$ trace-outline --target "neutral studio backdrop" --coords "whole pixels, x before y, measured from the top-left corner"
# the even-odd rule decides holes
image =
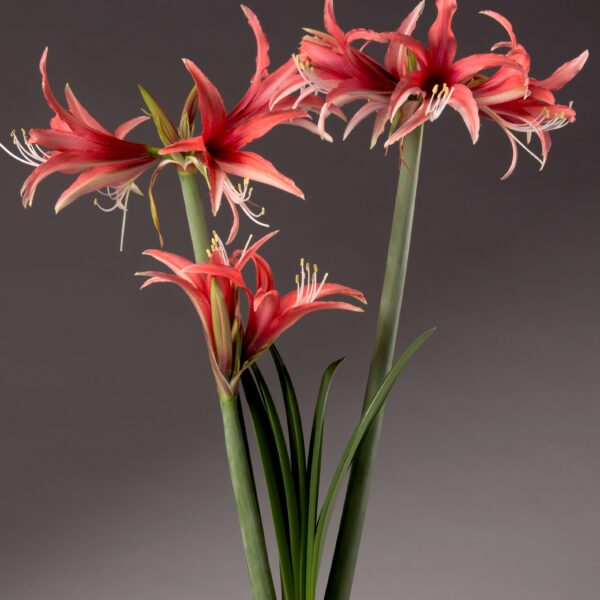
[[[507,14],[534,58],[534,76],[545,77],[558,65],[590,47],[592,60],[559,99],[575,101],[579,122],[556,133],[548,165],[542,173],[524,152],[510,181],[499,181],[511,157],[508,144],[499,129],[484,123],[480,143],[473,147],[458,116],[450,110],[426,130],[421,179],[400,338],[402,345],[433,324],[439,329],[405,372],[388,408],[353,598],[432,600],[597,600],[600,594],[600,285],[598,281],[600,214],[598,152],[597,6],[589,0],[530,2],[520,0],[462,1],[455,21],[460,53],[486,49],[503,36],[499,28],[476,12],[486,7]],[[145,199],[132,198],[123,253],[118,252],[120,215],[101,213],[87,197],[55,217],[52,205],[68,180],[57,176],[41,184],[33,209],[22,210],[18,192],[28,168],[0,156],[1,189],[0,216],[0,597],[4,600],[180,600],[248,598],[247,580],[224,454],[219,412],[199,324],[182,293],[167,286],[140,293],[133,273],[152,264],[139,253],[157,244]],[[50,79],[58,93],[68,80],[89,110],[109,128],[138,113],[141,103],[135,84],[144,82],[174,114],[191,84],[180,57],[193,58],[214,79],[230,108],[244,92],[254,64],[254,41],[237,2],[94,1],[4,1],[0,28],[0,134],[5,144],[12,128],[45,126],[50,115],[41,94],[37,61],[48,44]],[[297,128],[281,128],[256,145],[306,191],[306,203],[261,185],[255,190],[272,225],[283,231],[267,251],[281,288],[291,288],[300,255],[318,263],[333,279],[362,289],[372,302],[366,314],[315,314],[279,343],[300,389],[304,411],[310,412],[322,367],[342,354],[349,358],[336,380],[328,410],[325,471],[329,473],[358,414],[370,349],[395,186],[396,154],[368,149],[369,126],[363,125],[344,144],[332,119],[333,146]],[[294,51],[302,26],[321,27],[322,1],[251,0],[271,41],[272,62],[277,65]],[[396,26],[413,4],[388,0],[335,0],[342,27],[364,26],[385,30]],[[165,171],[156,190],[168,247],[185,255],[191,252],[175,173]],[[435,12],[430,0],[418,32],[423,35]],[[215,225],[223,232],[230,223],[225,210]],[[238,239],[244,241],[252,229],[246,225]]]

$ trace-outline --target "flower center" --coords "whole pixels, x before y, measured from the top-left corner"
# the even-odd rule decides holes
[[[454,87],[449,87],[445,82],[441,86],[437,83],[432,86],[429,102],[426,109],[426,113],[429,117],[431,121],[435,121],[441,114],[449,102],[454,92]]]
[[[319,284],[318,279],[318,266],[314,264],[311,270],[311,265],[302,258],[300,261],[300,274],[295,275],[295,280],[297,292],[295,305],[298,305],[312,302],[316,299],[322,288],[328,276],[327,272]]]

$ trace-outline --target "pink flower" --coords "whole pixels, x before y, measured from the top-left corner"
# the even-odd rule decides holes
[[[408,36],[397,34],[395,40],[409,49],[416,59],[418,68],[407,73],[401,78],[391,97],[389,117],[394,119],[398,112],[409,99],[420,98],[420,104],[407,118],[403,118],[397,129],[390,136],[385,145],[389,146],[399,140],[424,122],[436,120],[448,105],[455,109],[464,120],[474,144],[478,139],[480,123],[478,106],[472,91],[464,82],[485,69],[511,66],[518,70],[521,66],[509,57],[500,54],[488,53],[471,55],[455,61],[457,44],[452,28],[452,20],[457,8],[457,0],[436,0],[438,15],[428,32],[428,47]]]
[[[524,47],[518,43],[511,24],[504,16],[492,11],[483,11],[484,14],[499,22],[509,35],[509,40],[496,44],[491,50],[504,47],[509,48],[506,56],[522,65],[523,73],[509,67],[501,68],[489,78],[479,78],[467,84],[471,89],[480,111],[480,115],[498,124],[507,135],[513,151],[512,160],[503,178],[509,177],[515,169],[518,156],[518,146],[520,146],[537,160],[543,168],[547,159],[551,144],[549,132],[563,127],[575,121],[576,115],[571,103],[567,105],[557,104],[553,92],[561,89],[579,73],[587,61],[589,54],[587,50],[574,59],[563,64],[549,77],[543,80],[529,78],[530,57]],[[516,134],[524,132],[528,143],[532,135],[536,135],[540,141],[542,156],[538,157]]]
[[[47,48],[43,53],[40,63],[42,78],[42,88],[46,101],[55,114],[51,120],[49,129],[32,129],[21,141],[13,134],[19,156],[5,149],[9,154],[21,162],[36,167],[24,183],[21,192],[23,203],[26,207],[32,204],[35,192],[40,182],[53,173],[80,174],[72,185],[61,194],[54,209],[58,212],[85,194],[107,188],[106,194],[114,201],[116,207],[126,210],[129,193],[133,190],[140,193],[134,181],[157,160],[157,153],[145,145],[124,140],[128,133],[148,117],[142,116],[129,120],[118,127],[113,134],[97,122],[79,102],[68,85],[64,89],[69,108],[63,107],[54,96],[48,80],[46,68]]]
[[[227,113],[220,93],[204,73],[190,59],[183,62],[194,79],[198,92],[198,103],[202,124],[202,134],[176,143],[160,151],[161,154],[184,152],[198,153],[209,185],[213,215],[219,211],[223,195],[227,199],[233,214],[233,222],[228,242],[234,238],[239,227],[238,206],[252,221],[262,224],[259,220],[264,211],[255,212],[248,206],[252,190],[249,186],[250,180],[270,185],[302,198],[303,194],[291,179],[279,172],[274,165],[258,154],[243,150],[248,144],[264,135],[277,125],[285,123],[299,124],[309,128],[306,109],[292,107],[293,99],[271,111],[268,105],[276,89],[294,88],[299,77],[291,60],[271,74],[267,71],[269,64],[268,41],[255,14],[248,7],[241,6],[255,35],[257,44],[256,70],[249,88],[244,96],[233,110]],[[230,176],[241,177],[245,183],[235,186]],[[309,101],[305,107],[309,110],[315,106],[315,101]]]
[[[406,47],[390,34],[380,33],[363,29],[353,29],[345,33],[336,21],[332,0],[325,0],[324,23],[326,33],[307,28],[308,35],[303,38],[296,62],[305,82],[299,96],[299,100],[314,94],[326,94],[326,102],[322,107],[319,122],[319,132],[325,138],[324,122],[329,113],[354,101],[365,101],[349,122],[344,133],[344,140],[357,125],[375,112],[375,121],[371,143],[373,147],[384,130],[389,111],[389,100],[400,78],[404,76],[406,69]],[[423,0],[410,12],[395,33],[406,36],[412,33],[424,6]],[[383,66],[364,52],[366,44],[372,42],[389,43]],[[360,49],[352,45],[356,41],[362,42]]]
[[[358,290],[326,282],[327,273],[319,283],[316,264],[312,267],[302,259],[300,274],[296,276],[296,289],[282,296],[276,289],[271,267],[258,251],[277,231],[265,236],[251,246],[234,252],[230,257],[215,233],[209,262],[197,264],[179,256],[158,250],[149,250],[144,253],[157,259],[171,269],[172,273],[148,271],[138,274],[149,278],[141,288],[157,283],[175,283],[187,294],[197,311],[203,326],[211,363],[219,390],[232,395],[243,370],[250,366],[281,334],[305,315],[320,310],[333,309],[353,311],[362,311],[360,307],[345,301],[333,301],[323,299],[334,295],[345,296],[366,304],[364,296]],[[255,292],[251,291],[243,271],[251,261],[254,265],[256,273]],[[243,318],[240,300],[240,291],[246,295],[248,301],[247,316]]]

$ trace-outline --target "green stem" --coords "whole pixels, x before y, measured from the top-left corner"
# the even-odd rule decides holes
[[[364,401],[363,410],[368,407],[392,365],[408,260],[423,134],[423,125],[404,138],[403,151],[385,273],[377,323],[374,344]],[[332,565],[324,600],[349,600],[352,584],[367,507],[371,479],[378,446],[383,418],[383,409],[373,423],[361,444],[354,459],[350,477]]]
[[[197,176],[196,171],[189,171],[179,170],[179,177],[185,205],[187,218],[196,262],[206,262],[207,258],[207,251],[210,247],[210,236],[199,191]]]
[[[220,400],[224,428],[226,448],[233,488],[252,591],[253,600],[276,600],[276,596],[269,564],[268,556],[254,481],[248,455],[243,426],[240,419],[240,412],[238,399],[234,397],[223,395]]]
[[[267,552],[254,479],[251,466],[243,422],[243,416],[238,399],[224,394],[220,394],[220,403],[222,411],[227,455],[248,570],[254,600],[276,600],[275,592]],[[210,237],[200,196],[196,171],[187,171],[179,170],[179,175],[193,247],[196,262],[206,262],[208,258],[207,251],[210,247]]]

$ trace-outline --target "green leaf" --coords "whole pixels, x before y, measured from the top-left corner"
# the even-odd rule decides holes
[[[156,127],[159,136],[164,145],[170,145],[179,140],[179,135],[176,129],[163,109],[148,90],[143,85],[138,85],[142,97],[148,109],[150,115]]]
[[[312,580],[316,583],[324,541],[334,505],[345,473],[350,466],[361,441],[375,418],[383,406],[398,377],[412,356],[418,349],[434,332],[435,327],[420,336],[409,346],[396,362],[385,378],[354,431],[348,443],[334,474],[327,494],[323,503],[317,526],[312,557],[312,562],[309,566]]]
[[[304,435],[302,421],[295,391],[287,369],[279,352],[273,344],[270,350],[280,382],[286,413],[290,446],[291,464],[296,487],[296,491],[299,507],[300,529],[300,539],[299,556],[293,557],[299,566],[298,570],[301,574],[305,573],[306,564],[306,537],[308,526],[308,492]],[[304,598],[305,577],[300,576],[296,582],[298,597]]]
[[[277,460],[278,455],[274,438],[264,404],[264,400],[250,371],[244,371],[241,380],[251,417],[257,441],[268,493],[278,550],[282,584],[283,590],[286,598],[293,599],[294,582],[291,556],[288,533],[288,526],[281,466]]]
[[[334,374],[344,359],[342,358],[329,365],[325,371],[322,377],[314,413],[309,450],[308,462],[309,474],[308,522],[307,537],[307,582],[306,586],[307,598],[313,598],[315,593],[316,581],[312,576],[312,565],[314,561],[315,538],[317,525],[316,518],[318,501],[323,439],[325,407],[329,390]]]
[[[262,396],[266,412],[273,438],[282,475],[288,519],[290,545],[292,558],[299,556],[300,538],[300,527],[298,511],[298,505],[295,490],[294,481],[286,441],[278,414],[267,385],[257,365],[253,365],[252,370]],[[298,571],[299,563],[292,559],[295,578],[299,575]]]

